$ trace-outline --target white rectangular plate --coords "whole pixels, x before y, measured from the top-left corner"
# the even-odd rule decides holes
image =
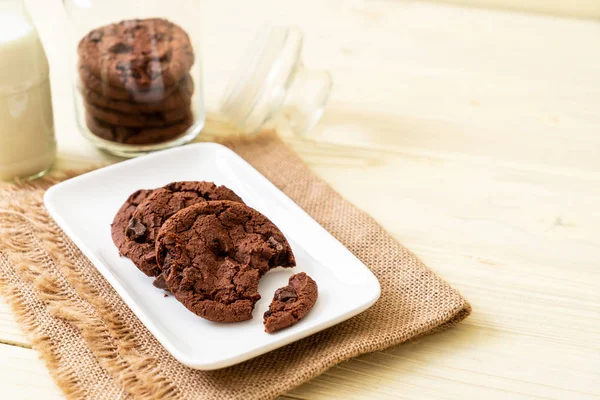
[[[370,270],[297,205],[250,165],[226,147],[212,143],[201,143],[165,151],[123,162],[85,174],[56,185],[48,190],[44,198],[46,208],[58,224],[91,261],[148,329],[175,358],[189,367],[206,370],[226,367],[263,354],[337,324],[367,309],[378,299],[380,292],[379,283]],[[252,320],[239,323],[223,324],[210,322],[191,313],[172,296],[163,297],[164,292],[152,286],[152,280],[137,269],[130,260],[120,257],[111,239],[110,225],[115,214],[128,196],[137,189],[158,188],[172,181],[205,180],[231,188],[249,205],[265,215],[280,228],[289,241],[297,260],[297,267],[292,269],[274,269],[261,279],[259,288],[262,298],[256,305]],[[286,285],[289,276],[302,271],[311,276],[319,285],[319,298],[312,311],[296,325],[273,334],[265,334],[261,316],[266,311],[276,289]]]

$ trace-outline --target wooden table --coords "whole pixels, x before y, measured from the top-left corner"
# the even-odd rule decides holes
[[[313,1],[291,2],[256,0],[251,2],[205,1],[203,15],[206,98],[211,108],[248,37],[262,21],[299,26],[306,32],[305,61],[311,67],[330,69],[337,83],[329,106],[312,140],[286,139],[318,175],[355,204],[371,213],[384,227],[472,301],[473,315],[454,329],[344,363],[288,394],[289,399],[364,399],[428,398],[435,399],[592,398],[600,393],[600,24],[594,21],[573,20],[400,1]],[[106,159],[79,136],[74,120],[68,74],[62,12],[59,1],[31,0],[35,7],[33,13],[45,41],[52,68],[57,132],[60,151],[57,168],[78,168]],[[58,398],[62,396],[4,302],[0,307],[0,383],[3,398]],[[208,124],[206,138],[217,128]]]

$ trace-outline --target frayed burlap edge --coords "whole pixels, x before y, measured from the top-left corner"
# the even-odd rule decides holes
[[[4,227],[1,243],[3,250],[10,247],[12,260],[8,261],[6,255],[1,253],[4,275],[0,277],[2,295],[6,298],[32,345],[40,354],[61,389],[70,397],[77,398],[90,397],[90,393],[81,387],[68,363],[58,361],[53,338],[40,331],[43,326],[25,304],[24,292],[16,291],[5,276],[11,267],[5,264],[11,262],[14,274],[13,279],[22,281],[21,286],[30,285],[33,290],[28,294],[30,304],[39,303],[52,316],[78,328],[81,336],[103,369],[120,383],[117,393],[144,397],[175,398],[169,394],[178,392],[159,371],[153,370],[148,360],[138,355],[132,355],[137,344],[134,335],[115,316],[94,289],[78,273],[78,269],[66,255],[69,251],[62,235],[57,235],[58,228],[47,214],[30,212],[35,205],[29,204],[22,198],[5,197],[0,200],[0,226]],[[13,189],[33,188],[38,184],[43,188],[51,186],[57,179],[50,177],[34,183],[23,183]],[[10,231],[10,219],[21,219],[19,226],[28,226],[29,230]],[[28,209],[30,215],[35,215],[35,219],[28,218],[25,213],[11,210]],[[40,197],[36,202],[38,206],[42,203]],[[9,222],[8,226],[2,226],[4,222]]]

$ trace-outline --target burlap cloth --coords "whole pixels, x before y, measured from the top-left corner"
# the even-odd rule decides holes
[[[465,318],[471,311],[466,300],[387,233],[370,217],[343,199],[324,182],[311,173],[299,158],[273,134],[264,134],[252,139],[233,139],[225,143],[280,188],[364,262],[378,278],[382,288],[381,299],[367,311],[339,325],[244,363],[224,369],[206,372],[189,369],[175,360],[142,325],[111,287],[47,214],[42,203],[43,192],[59,179],[47,178],[27,184],[4,186],[0,192],[0,282],[2,294],[10,304],[22,328],[46,364],[57,383],[68,397],[79,399],[157,398],[198,399],[263,399],[272,398],[303,383],[336,364],[360,354],[384,349],[415,337],[448,328]]]

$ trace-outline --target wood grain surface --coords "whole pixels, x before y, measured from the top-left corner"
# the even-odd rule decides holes
[[[305,64],[332,71],[336,88],[321,122],[309,138],[296,138],[287,133],[285,117],[274,123],[310,167],[350,201],[374,216],[386,229],[465,295],[475,308],[471,317],[454,329],[380,352],[362,356],[336,367],[284,396],[296,399],[508,399],[532,398],[583,399],[600,398],[600,208],[600,24],[595,22],[402,1],[235,1],[204,2],[202,11],[205,89],[208,108],[214,110],[225,83],[253,31],[262,23],[299,26],[305,33]],[[59,1],[29,0],[51,63],[59,154],[57,170],[117,161],[96,151],[79,135],[74,118],[68,69],[70,52],[61,26],[64,16]],[[0,302],[0,384],[7,399],[62,398],[47,371],[16,324],[6,304]],[[229,132],[216,122],[209,123],[200,141]]]
[[[495,8],[512,11],[539,13],[564,17],[570,17],[590,19],[600,19],[600,3],[596,0],[434,0],[446,3],[486,8]]]

